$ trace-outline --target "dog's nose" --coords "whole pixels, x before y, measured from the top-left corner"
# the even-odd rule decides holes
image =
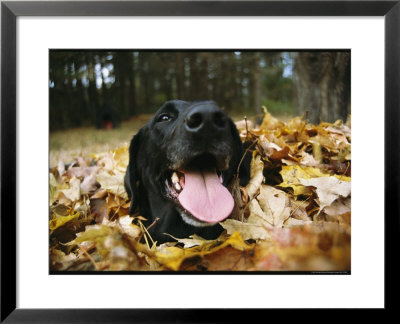
[[[186,117],[185,124],[187,131],[192,132],[197,132],[204,129],[210,129],[208,130],[217,129],[224,129],[227,123],[227,119],[225,115],[220,108],[214,105],[197,105],[190,110]]]

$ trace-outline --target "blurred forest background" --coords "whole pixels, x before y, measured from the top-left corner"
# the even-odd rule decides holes
[[[82,147],[93,142],[108,142],[116,137],[116,142],[129,139],[165,101],[172,99],[193,100],[213,100],[235,119],[242,119],[245,115],[250,118],[262,115],[261,107],[265,106],[275,117],[282,118],[303,115],[308,121],[317,124],[321,121],[333,122],[338,119],[346,120],[350,112],[350,51],[262,51],[140,51],[118,50],[113,51],[71,50],[49,50],[49,64],[50,151],[70,147]],[[109,129],[121,129],[114,133],[103,133]]]

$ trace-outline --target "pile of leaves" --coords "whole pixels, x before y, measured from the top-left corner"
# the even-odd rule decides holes
[[[196,235],[159,245],[154,242],[143,224],[144,218],[140,215],[129,215],[129,201],[123,185],[123,180],[128,161],[128,144],[106,153],[79,157],[71,164],[65,165],[63,161],[50,170],[50,211],[49,215],[50,261],[50,271],[117,271],[121,270],[140,271],[229,271],[233,270],[248,271],[350,271],[351,169],[351,126],[341,121],[311,125],[298,116],[285,123],[273,117],[264,108],[264,119],[259,127],[246,120],[237,123],[241,137],[252,157],[251,166],[251,179],[248,185],[240,188],[239,197],[241,204],[237,214],[221,223],[225,230],[217,240],[206,240]]]

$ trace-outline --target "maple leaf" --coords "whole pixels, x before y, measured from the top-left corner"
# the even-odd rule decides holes
[[[284,124],[282,121],[281,121],[272,116],[268,111],[266,107],[263,106],[262,108],[264,112],[264,117],[261,125],[260,128],[263,129],[269,130],[279,128],[285,125]]]
[[[251,200],[258,191],[260,186],[264,179],[263,174],[264,165],[261,159],[261,156],[257,155],[252,159],[251,164],[250,180],[248,184],[247,184],[245,188],[249,199]]]
[[[177,241],[177,242],[182,243],[184,248],[190,248],[196,246],[200,246],[204,244],[209,244],[215,241],[213,240],[207,240],[195,234],[194,235],[190,235],[189,238],[177,238],[169,234],[165,233],[167,235],[168,235]],[[165,243],[168,244],[170,244],[170,242]]]
[[[250,216],[243,222],[238,220],[228,219],[220,223],[223,228],[226,229],[228,234],[233,234],[236,230],[240,233],[244,240],[252,239],[257,240],[265,240],[270,238],[269,229],[275,226],[279,227],[299,225],[305,224],[311,222],[304,209],[291,202],[287,195],[282,191],[266,185],[261,185],[259,195],[254,199],[249,202],[248,208]]]
[[[129,162],[129,148],[128,144],[125,145],[120,147],[112,151],[113,160],[115,161],[115,166],[114,171],[116,170],[125,173],[127,167]]]
[[[72,220],[78,219],[80,215],[80,212],[77,212],[77,213],[64,216],[55,213],[54,216],[54,218],[50,220],[49,225],[50,230],[53,231],[62,226],[68,222]]]
[[[69,245],[75,245],[79,243],[88,242],[102,243],[112,232],[113,229],[111,227],[104,225],[88,225],[90,226],[86,226],[86,228],[84,232],[77,233],[76,238],[72,241],[66,244]]]
[[[80,156],[65,169],[65,164],[60,161],[57,167],[50,170],[49,183],[50,205],[50,268],[57,270],[215,270],[350,270],[351,177],[347,176],[351,174],[351,138],[349,125],[340,122],[311,125],[298,116],[285,123],[275,118],[264,107],[264,120],[258,128],[247,121],[238,124],[241,138],[253,142],[250,181],[246,187],[237,189],[234,193],[236,202],[241,203],[238,217],[229,218],[220,224],[226,231],[216,240],[206,240],[196,235],[185,238],[174,238],[178,241],[150,247],[142,242],[142,238],[147,239],[141,216],[128,216],[129,205],[123,179],[129,159],[128,144],[107,152],[92,155],[88,157]]]
[[[113,175],[112,175],[105,171],[101,171],[103,172],[98,173],[96,179],[100,184],[102,188],[106,189],[109,192],[121,197],[126,200],[128,199],[128,196],[125,189],[124,184],[124,178],[125,174],[123,173],[117,173]]]
[[[241,237],[245,240],[253,239],[256,240],[264,240],[270,238],[267,228],[263,221],[254,216],[254,210],[251,216],[244,222],[237,220],[232,219],[228,219],[220,223],[222,227],[226,230],[228,234],[232,234],[236,232],[240,233]]]
[[[182,263],[185,259],[191,258],[196,256],[201,257],[211,254],[228,246],[230,246],[237,250],[242,251],[253,249],[253,245],[248,244],[243,240],[238,232],[234,232],[227,240],[216,246],[214,241],[209,243],[205,243],[200,246],[196,246],[188,249],[184,249],[177,247],[159,247],[155,253],[155,257],[159,263],[172,270],[179,270]]]
[[[302,184],[299,179],[303,178],[304,179],[308,179],[313,177],[330,176],[322,173],[318,168],[306,167],[301,167],[298,165],[292,165],[290,166],[282,166],[282,169],[280,173],[282,177],[283,181],[279,186],[285,188],[291,188],[295,196],[302,195],[311,195],[311,190]]]
[[[81,195],[80,188],[80,181],[78,178],[74,177],[69,181],[69,188],[60,190],[61,193],[68,199],[73,202],[79,200]]]
[[[260,193],[257,197],[257,199],[263,212],[264,216],[263,218],[271,225],[281,227],[286,219],[288,219],[290,215],[291,209],[288,205],[289,205],[289,199],[286,194],[282,191],[274,188],[275,187],[265,185],[261,185],[260,189]]]
[[[322,211],[326,206],[330,206],[339,196],[346,197],[350,194],[351,190],[351,183],[347,181],[339,180],[338,178],[331,176],[333,177],[324,177],[308,179],[298,179],[304,186],[311,186],[316,188],[316,192],[318,196],[318,200],[320,208]]]
[[[117,227],[121,230],[120,231],[128,235],[132,238],[137,238],[141,233],[141,229],[136,225],[132,224],[134,218],[129,216],[130,215],[126,215],[121,217],[120,217],[116,220],[115,221],[108,224],[109,226],[113,227]]]
[[[350,198],[342,198],[340,197],[334,201],[331,205],[325,207],[324,209],[324,213],[330,216],[335,217],[345,214],[349,213],[351,210],[351,202]]]

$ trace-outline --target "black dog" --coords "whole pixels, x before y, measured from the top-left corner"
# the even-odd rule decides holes
[[[243,146],[235,125],[231,119],[212,101],[192,102],[173,100],[165,103],[154,116],[132,139],[129,151],[129,163],[125,178],[125,188],[131,200],[130,215],[139,207],[140,214],[147,219],[146,226],[152,225],[149,231],[153,239],[159,243],[172,240],[165,232],[177,238],[183,238],[195,233],[206,239],[213,239],[222,233],[222,228],[218,223],[231,215],[235,202],[228,189],[233,181],[244,153]],[[245,185],[249,179],[249,163],[241,163],[239,170],[240,185]]]

